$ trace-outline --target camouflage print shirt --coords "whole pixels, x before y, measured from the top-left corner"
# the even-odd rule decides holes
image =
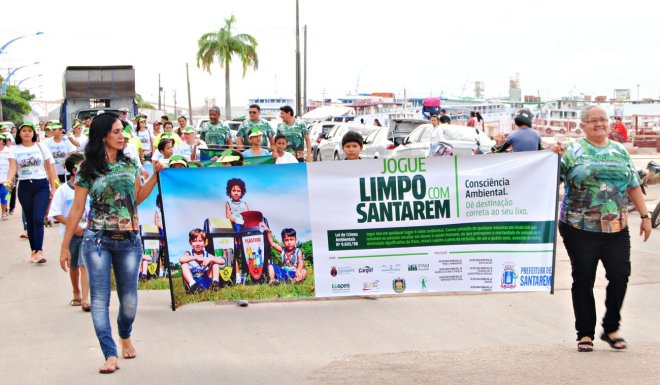
[[[138,213],[135,198],[135,180],[140,176],[136,163],[132,160],[125,162],[107,163],[109,169],[104,175],[100,175],[92,180],[85,179],[81,174],[75,184],[89,190],[91,205],[87,228],[93,230],[125,231],[130,230],[135,231],[139,230]]]
[[[278,125],[277,132],[283,134],[287,139],[287,146],[285,151],[292,153],[297,157],[302,157],[302,153],[305,149],[305,141],[304,136],[309,134],[303,121],[296,120],[290,125],[283,122]],[[295,155],[297,151],[299,154]]]
[[[228,141],[232,139],[230,128],[225,124],[221,121],[215,124],[209,121],[202,126],[200,135],[200,139],[204,141],[209,145],[226,145]]]
[[[269,123],[265,119],[261,119],[255,123],[248,119],[246,119],[240,126],[237,133],[237,137],[243,137],[243,144],[249,147],[250,144],[249,139],[249,134],[252,128],[257,127],[262,133],[262,147],[269,147],[270,143],[269,138],[274,137],[274,132]]]
[[[565,186],[565,192],[561,208],[560,221],[579,229],[594,232],[610,233],[619,232],[627,227],[627,189],[636,187],[640,185],[640,180],[627,150],[619,142],[611,141],[605,147],[596,147],[585,139],[581,138],[567,146],[566,151],[561,160],[560,174]]]

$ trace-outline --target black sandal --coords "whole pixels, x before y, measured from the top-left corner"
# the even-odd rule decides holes
[[[607,333],[603,333],[600,337],[601,340],[608,343],[612,349],[618,350],[622,350],[627,348],[627,346],[626,341],[622,338],[613,338],[613,339],[608,336]],[[617,346],[616,344],[618,343],[622,343],[625,345],[621,346]]]
[[[578,341],[577,346],[577,351],[580,352],[592,352],[593,350],[593,342],[591,341]]]

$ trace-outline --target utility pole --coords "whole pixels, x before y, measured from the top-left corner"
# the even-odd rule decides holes
[[[305,109],[307,105],[307,56],[308,58],[307,51],[307,25],[304,25],[303,29],[304,33],[304,82],[303,103],[303,109]]]
[[[302,116],[301,109],[302,105],[301,96],[301,79],[300,56],[300,41],[299,18],[299,0],[296,0],[296,111],[295,111],[298,116]]]
[[[158,109],[161,110],[161,92],[163,91],[161,85],[161,81],[160,72],[158,75]]]
[[[186,76],[187,86],[188,100],[189,116],[188,116],[190,124],[192,125],[192,111],[191,96],[190,87],[189,72],[188,63],[186,63]]]

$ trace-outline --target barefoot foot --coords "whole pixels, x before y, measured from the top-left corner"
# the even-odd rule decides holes
[[[136,357],[136,350],[133,345],[131,340],[129,339],[121,339],[122,351],[122,357],[125,359],[132,359]]]
[[[106,374],[110,374],[115,372],[115,371],[120,369],[119,365],[118,364],[118,358],[114,356],[110,356],[106,361],[103,366],[100,367],[99,372],[99,373]]]

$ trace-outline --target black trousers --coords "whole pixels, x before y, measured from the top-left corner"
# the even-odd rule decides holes
[[[603,233],[578,230],[560,221],[559,230],[571,262],[573,283],[571,288],[577,335],[577,341],[586,336],[594,340],[596,321],[596,310],[593,289],[597,269],[598,261],[602,261],[608,282],[605,301],[606,311],[602,322],[603,332],[611,333],[619,329],[621,317],[620,312],[626,292],[628,280],[631,272],[630,251],[630,237],[628,227],[617,233]]]

